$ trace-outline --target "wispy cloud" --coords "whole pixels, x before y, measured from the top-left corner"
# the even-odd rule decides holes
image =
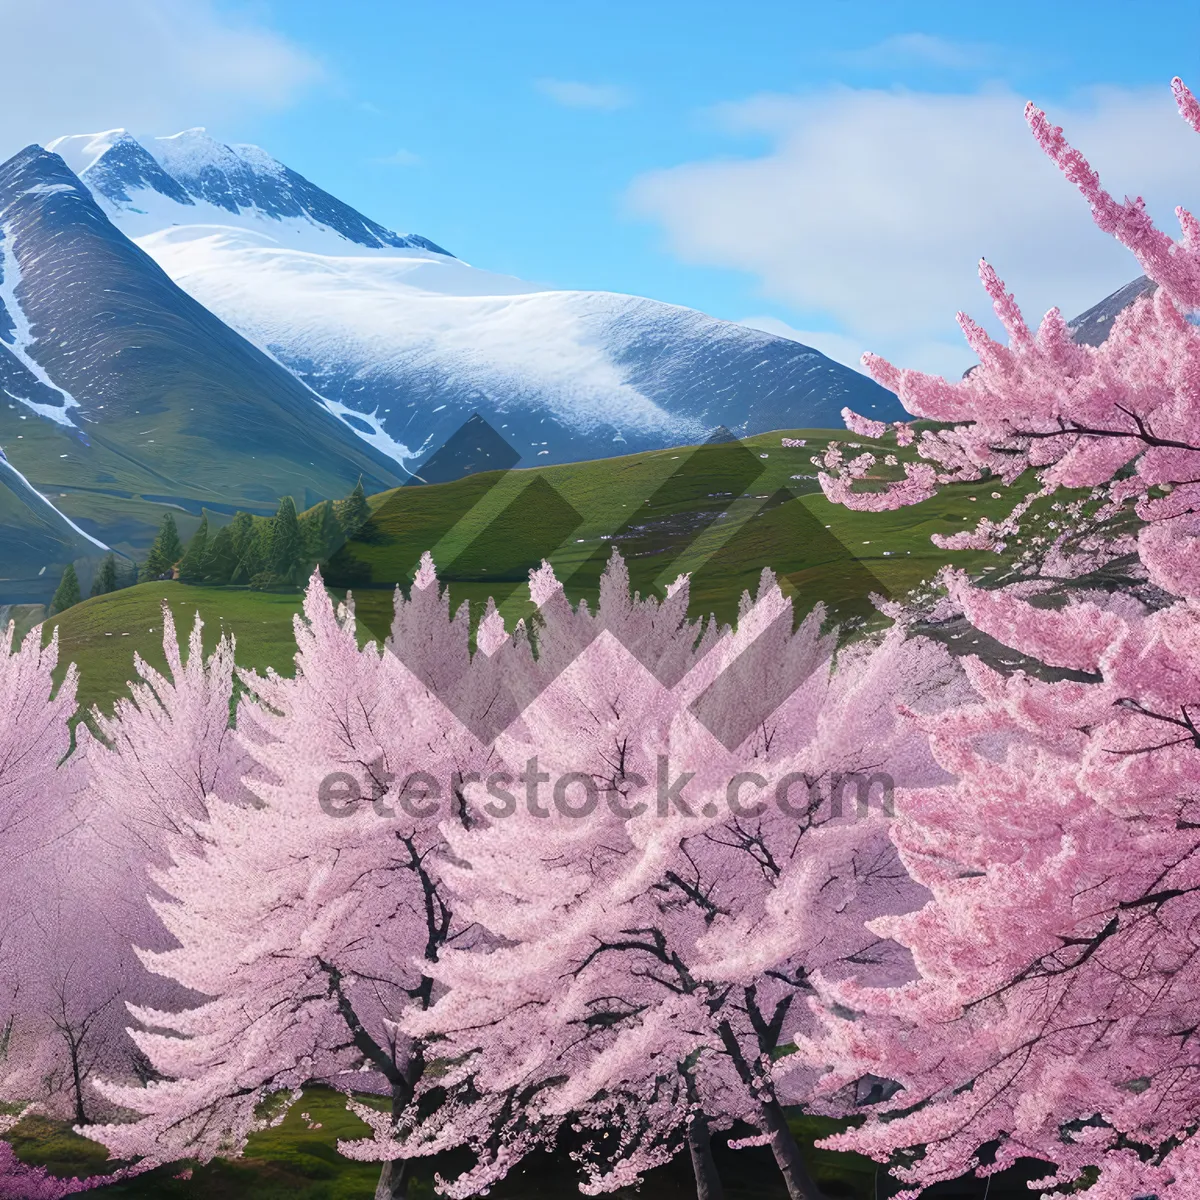
[[[943,372],[958,367],[964,344],[952,318],[964,309],[1000,335],[975,272],[981,254],[994,264],[1034,324],[1054,304],[1071,318],[1140,272],[1131,255],[1095,227],[1077,192],[1041,153],[1022,118],[1025,96],[997,86],[972,95],[838,88],[803,96],[760,96],[715,114],[725,127],[768,139],[772,148],[759,156],[696,162],[646,174],[635,181],[629,199],[634,211],[659,223],[669,249],[684,263],[742,270],[756,280],[763,295],[794,310],[798,327],[826,326],[906,366]],[[1200,167],[1195,134],[1178,118],[1167,87],[1149,89],[1107,88],[1049,106],[1049,114],[1096,167],[1113,194],[1143,195],[1161,228],[1172,228],[1176,203],[1195,211],[1200,200]]]
[[[270,27],[242,18],[233,19],[213,0],[59,0],[52,4],[27,4],[0,0],[0,18],[7,47],[53,47],[54,71],[48,72],[40,54],[10,52],[4,62],[5,103],[0,108],[0,159],[27,141],[43,142],[61,135],[118,127],[164,131],[252,111],[285,109],[327,75],[321,63],[303,48]]]
[[[987,68],[996,65],[1001,57],[1000,48],[986,43],[960,43],[923,32],[893,35],[864,48],[839,54],[836,58],[847,65],[866,68],[930,67],[956,71],[967,71]]]
[[[401,148],[392,153],[377,157],[371,161],[381,164],[405,167],[413,167],[421,165],[424,161],[417,153]]]
[[[565,107],[603,111],[612,111],[631,105],[633,97],[629,89],[617,85],[599,84],[543,78],[534,82],[537,90],[559,104]]]

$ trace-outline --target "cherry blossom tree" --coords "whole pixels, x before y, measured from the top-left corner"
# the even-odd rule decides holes
[[[160,1077],[138,1087],[107,1080],[99,1086],[109,1100],[141,1115],[137,1121],[88,1130],[117,1156],[151,1163],[240,1153],[250,1132],[281,1115],[307,1082],[323,1079],[348,1088],[383,1091],[398,1109],[408,1103],[425,1067],[423,1050],[397,1023],[407,1007],[430,1004],[436,987],[424,964],[470,932],[452,916],[439,883],[436,857],[443,838],[423,809],[453,789],[441,781],[483,765],[488,752],[401,661],[372,643],[358,648],[352,605],[336,611],[315,574],[297,628],[296,678],[242,673],[250,695],[240,708],[238,741],[255,765],[245,779],[257,803],[207,803],[204,812],[180,819],[181,832],[168,840],[171,864],[151,875],[162,896],[151,903],[177,945],[139,952],[146,967],[205,998],[194,1006],[169,1011],[133,1005],[134,1039]],[[378,1195],[402,1196],[407,1188],[406,1163],[385,1163]],[[434,622],[445,609],[417,596],[413,602]],[[251,710],[254,736],[241,734],[242,714]],[[413,590],[438,589],[428,570]],[[429,644],[454,633],[444,620]]]
[[[825,1070],[823,1089],[834,1097],[867,1071],[903,1085],[880,1118],[828,1142],[893,1161],[914,1198],[922,1187],[973,1168],[988,1175],[1025,1155],[1051,1164],[1043,1185],[1060,1197],[1086,1179],[1098,1200],[1181,1200],[1199,1185],[1196,945],[1200,736],[1197,732],[1200,569],[1197,506],[1200,331],[1185,318],[1200,301],[1200,226],[1182,208],[1180,243],[1154,229],[1140,199],[1117,204],[1059,130],[1031,105],[1026,114],[1040,144],[1084,194],[1101,226],[1131,248],[1159,289],[1118,316],[1108,340],[1096,348],[1074,344],[1056,309],[1032,333],[990,266],[980,272],[1010,341],[1002,347],[959,316],[981,365],[958,384],[902,370],[869,356],[866,365],[915,415],[950,424],[921,434],[904,482],[862,491],[875,461],[831,461],[826,494],[853,507],[878,508],[918,501],[950,482],[1036,473],[1046,495],[1062,488],[1100,489],[1108,513],[1133,505],[1138,563],[1153,592],[1071,590],[1071,563],[1062,557],[1066,589],[1054,599],[1041,578],[998,589],[976,586],[954,571],[946,576],[950,599],[976,628],[1048,669],[1007,673],[968,658],[975,700],[922,726],[952,785],[897,791],[893,840],[909,873],[933,897],[917,912],[871,921],[870,929],[911,949],[919,979],[883,989],[861,980],[815,980],[822,1033],[803,1039],[796,1060]],[[984,524],[969,538],[944,543],[1003,546],[1020,529],[1025,507],[1000,527]],[[1173,85],[1182,114],[1200,132],[1200,106],[1178,79]],[[1112,557],[1131,549],[1115,540]]]
[[[52,1101],[68,1093],[78,1113],[90,1052],[72,1052],[71,1041],[78,1031],[71,1018],[81,996],[93,1011],[104,1007],[90,981],[67,978],[57,952],[79,959],[84,937],[53,918],[79,884],[56,874],[70,858],[64,847],[80,848],[77,837],[83,776],[79,763],[69,758],[78,673],[72,665],[56,690],[53,677],[58,657],[57,632],[43,648],[43,628],[32,629],[16,648],[12,623],[0,635],[0,981],[0,1048],[2,1096],[7,1101],[28,1102],[33,1096]],[[114,1180],[115,1176],[82,1180],[59,1179],[43,1169],[24,1166],[6,1141],[0,1140],[0,1196],[17,1200],[51,1200]],[[12,1130],[25,1112],[0,1117],[0,1135]],[[82,917],[82,903],[71,914]]]
[[[818,610],[794,632],[791,605],[767,572],[755,601],[744,597],[737,629],[708,633],[687,619],[687,579],[676,581],[664,603],[629,596],[624,564],[614,555],[596,614],[569,606],[548,566],[533,574],[530,591],[540,603],[538,645],[552,662],[560,645],[571,657],[496,743],[499,768],[468,793],[473,820],[443,826],[451,854],[443,871],[458,912],[489,934],[473,946],[451,949],[428,969],[445,991],[431,1009],[408,1012],[403,1025],[445,1063],[436,1085],[448,1096],[433,1114],[405,1113],[398,1122],[360,1108],[375,1137],[342,1148],[356,1158],[436,1152],[464,1142],[476,1152],[475,1167],[440,1185],[451,1196],[468,1196],[492,1185],[530,1150],[571,1132],[589,1195],[631,1184],[687,1146],[702,1197],[721,1194],[708,1147],[709,1131],[746,1122],[770,1145],[793,1197],[817,1196],[781,1107],[805,1095],[793,1072],[790,1095],[777,1089],[772,1062],[803,1018],[811,971],[854,964],[879,980],[905,976],[907,957],[863,927],[870,916],[915,906],[917,894],[888,843],[883,819],[837,819],[830,777],[938,776],[922,735],[895,721],[896,687],[915,704],[931,704],[955,679],[944,651],[896,636],[883,647],[851,651],[836,674]]]
[[[80,781],[71,826],[57,836],[32,908],[40,966],[30,974],[43,980],[45,1010],[59,1036],[60,1060],[40,1064],[46,1079],[63,1078],[77,1124],[87,1124],[99,1097],[87,1082],[96,1071],[133,1079],[149,1066],[126,1033],[126,1002],[179,1006],[195,998],[144,970],[133,947],[164,949],[172,942],[146,897],[154,891],[148,868],[167,865],[167,837],[183,835],[189,821],[202,817],[218,789],[232,801],[249,797],[239,780],[253,765],[232,734],[231,717],[235,645],[224,637],[206,660],[201,643],[202,622],[196,618],[185,657],[181,652],[172,615],[163,604],[163,645],[168,671],[162,674],[135,654],[130,696],[117,700],[110,715],[94,708],[89,716],[96,735],[82,722],[76,730],[77,745],[63,776]]]
[[[5,1097],[12,1098],[28,1083],[12,1077],[14,1064],[25,1064],[32,1047],[45,1030],[36,1023],[29,960],[34,941],[28,898],[39,894],[38,875],[46,860],[46,847],[70,828],[71,792],[77,781],[71,773],[58,768],[71,749],[70,717],[74,713],[77,672],[71,666],[57,692],[52,678],[58,655],[57,634],[43,649],[41,627],[31,630],[17,649],[13,644],[15,627],[11,622],[0,636],[0,1006]]]
[[[1090,1192],[1105,1200],[1152,1193],[1165,1200],[1188,1196],[1196,1182],[1194,1130],[1200,1067],[1188,1032],[1198,1020],[1195,941],[1197,853],[1197,741],[1186,725],[1196,693],[1199,628],[1183,606],[1147,613],[1121,596],[1028,614],[1024,601],[971,587],[960,578],[955,585],[972,621],[1050,663],[1099,678],[1045,682],[1019,673],[1007,677],[975,660],[966,661],[979,701],[923,723],[940,764],[957,779],[943,788],[897,792],[893,837],[909,873],[933,894],[921,911],[873,922],[872,930],[911,948],[921,979],[890,991],[847,981],[820,985],[825,1036],[808,1043],[799,1058],[831,1067],[824,1086],[832,1093],[869,1071],[904,1085],[889,1107],[906,1113],[832,1141],[883,1157],[900,1147],[924,1147],[898,1171],[915,1189],[979,1166],[989,1174],[1026,1155],[1055,1164],[1046,1183],[1071,1184],[1090,1167],[1101,1175]]]
[[[1177,209],[1184,237],[1177,243],[1153,227],[1140,198],[1119,204],[1101,188],[1096,173],[1032,104],[1025,113],[1037,140],[1088,200],[1100,226],[1131,248],[1158,289],[1117,315],[1110,335],[1098,348],[1075,343],[1059,310],[1051,308],[1035,333],[1026,324],[1015,301],[990,265],[981,262],[980,275],[1010,342],[1000,346],[964,313],[957,318],[981,363],[958,383],[893,366],[875,355],[864,355],[864,366],[881,384],[895,391],[910,414],[950,426],[922,432],[916,442],[921,461],[904,463],[905,480],[865,489],[860,486],[879,458],[868,451],[847,462],[839,452],[827,462],[822,484],[829,498],[852,507],[874,510],[920,502],[948,483],[993,477],[1010,483],[1032,470],[1045,490],[1104,487],[1113,506],[1133,502],[1143,526],[1137,545],[1149,577],[1171,595],[1195,595],[1200,578],[1195,549],[1200,448],[1195,381],[1200,355],[1200,330],[1186,318],[1200,303],[1200,225],[1186,209]],[[1172,84],[1183,116],[1200,132],[1199,104],[1178,78]],[[883,436],[883,427],[845,410],[849,426],[865,436]],[[1015,531],[1015,523],[998,530],[985,521],[977,532],[984,543],[995,544]]]
[[[69,758],[72,738],[69,723],[75,708],[76,672],[72,666],[56,692],[52,675],[57,662],[57,635],[42,649],[42,628],[32,630],[14,654],[11,624],[0,643],[0,953],[3,957],[3,1087],[6,1099],[47,1102],[52,1108],[68,1106],[79,1120],[85,1119],[84,1085],[93,1057],[91,1044],[83,1047],[84,1033],[110,1003],[73,969],[88,955],[87,932],[74,930],[71,918],[84,917],[84,907],[66,876],[79,843],[85,774],[78,758]]]

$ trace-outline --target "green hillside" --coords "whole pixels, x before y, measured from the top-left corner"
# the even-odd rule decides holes
[[[471,476],[453,483],[396,489],[370,498],[373,518],[360,539],[343,548],[326,570],[333,592],[354,592],[364,638],[387,635],[395,583],[407,584],[424,549],[431,549],[455,604],[470,599],[476,616],[488,595],[496,596],[509,620],[529,613],[528,570],[548,557],[573,600],[596,597],[599,577],[615,543],[627,559],[634,586],[644,591],[692,571],[692,612],[733,619],[741,591],[754,588],[764,565],[774,569],[802,612],[823,600],[840,620],[872,616],[870,592],[900,596],[949,560],[977,572],[996,564],[995,556],[976,552],[948,554],[929,543],[930,533],[954,531],[986,514],[997,518],[1011,507],[1011,494],[994,500],[992,484],[951,488],[922,505],[885,513],[855,513],[825,501],[809,459],[845,433],[793,430],[808,446],[783,449],[778,433],[713,447],[677,449],[577,464]],[[162,666],[160,602],[167,599],[182,631],[188,629],[197,610],[204,617],[207,648],[227,629],[238,638],[238,661],[246,666],[290,671],[294,647],[290,618],[300,609],[300,595],[157,582],[86,601],[48,623],[60,629],[62,663],[77,661],[82,671],[80,702],[107,705],[126,688],[134,650]]]
[[[237,660],[240,666],[262,670],[269,666],[289,672],[295,649],[291,617],[300,610],[300,594],[261,593],[240,589],[205,588],[166,581],[147,583],[85,601],[48,621],[45,629],[60,629],[60,678],[71,661],[81,667],[79,701],[86,708],[97,702],[106,707],[126,690],[126,684],[133,674],[133,656],[135,649],[154,667],[164,669],[161,604],[167,600],[183,640],[191,629],[197,611],[205,621],[204,642],[209,651],[224,631],[237,638]]]
[[[40,603],[49,599],[67,564],[82,559],[99,557],[102,551],[71,527],[69,523],[43,500],[12,470],[6,467],[4,451],[0,447],[0,603]]]
[[[660,591],[681,572],[691,572],[692,615],[714,613],[723,621],[733,620],[742,590],[753,589],[764,566],[773,569],[801,612],[823,601],[840,620],[873,615],[870,592],[899,597],[950,560],[973,572],[995,565],[995,556],[975,551],[950,555],[930,544],[930,534],[954,532],[986,515],[997,518],[1011,510],[1014,494],[989,484],[953,487],[924,504],[892,512],[856,513],[828,502],[820,490],[812,457],[822,454],[831,439],[846,444],[844,431],[799,430],[703,447],[688,447],[540,469],[475,475],[448,485],[401,488],[372,497],[372,523],[329,564],[328,581],[354,589],[360,617],[377,632],[387,630],[393,585],[410,579],[423,550],[430,549],[455,602],[470,599],[474,610],[493,594],[509,618],[528,614],[527,572],[547,557],[572,598],[595,597],[599,578],[615,544],[627,560],[634,588]],[[781,447],[783,436],[806,440],[804,447]]]

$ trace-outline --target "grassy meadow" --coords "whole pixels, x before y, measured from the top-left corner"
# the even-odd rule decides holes
[[[845,433],[791,430],[808,445],[785,449],[778,433],[713,446],[674,449],[567,465],[473,475],[453,483],[405,487],[371,497],[372,520],[359,539],[344,546],[325,571],[335,595],[353,591],[363,638],[387,636],[396,584],[407,587],[423,550],[431,550],[455,606],[469,600],[474,618],[493,595],[509,623],[532,612],[527,585],[528,571],[548,558],[572,599],[594,602],[601,574],[615,545],[626,559],[634,588],[659,591],[680,572],[691,572],[691,613],[732,621],[743,590],[755,589],[764,566],[773,569],[801,613],[822,601],[835,619],[858,621],[874,616],[870,593],[900,597],[949,561],[976,573],[995,567],[996,556],[979,552],[946,553],[931,545],[930,534],[955,532],[985,515],[998,518],[1012,508],[1014,493],[989,484],[959,485],[918,506],[882,513],[857,513],[829,503],[820,490],[811,458]],[[72,661],[81,667],[80,704],[109,706],[125,690],[135,650],[155,666],[163,667],[161,605],[165,599],[184,633],[198,611],[205,621],[204,644],[209,649],[224,631],[236,635],[238,662],[246,667],[292,670],[292,617],[300,608],[300,594],[154,581],[85,601],[46,623],[60,632],[60,672]]]

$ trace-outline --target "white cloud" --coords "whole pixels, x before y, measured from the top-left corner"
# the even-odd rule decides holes
[[[974,70],[993,64],[997,58],[997,48],[984,43],[958,43],[933,35],[918,33],[909,33],[890,36],[870,46],[838,55],[839,59],[849,65],[867,68],[892,68],[918,66],[932,67],[958,71]]]
[[[536,89],[559,104],[566,107],[607,111],[612,111],[629,105],[632,101],[632,96],[628,89],[616,85],[598,84],[542,78],[535,82]]]
[[[863,353],[869,348],[861,339],[836,332],[798,329],[773,316],[752,316],[740,319],[739,324],[802,343],[851,368],[863,372],[861,360]],[[924,369],[954,379],[960,378],[963,371],[975,363],[976,358],[964,342],[957,346],[939,342],[927,342],[910,346],[910,350],[920,358]],[[907,359],[904,365],[912,365]]]
[[[165,131],[206,123],[254,109],[283,109],[324,74],[319,63],[307,52],[266,27],[233,18],[208,0],[58,0],[40,3],[27,0],[0,0],[0,22],[4,43],[4,103],[0,107],[0,158],[31,142],[43,143],[60,135],[119,127]]]
[[[809,315],[800,322],[825,324],[906,366],[951,371],[949,354],[964,346],[952,316],[961,308],[997,329],[976,274],[981,255],[997,268],[1033,323],[1054,303],[1070,318],[1140,272],[1132,256],[1094,226],[1082,198],[1038,148],[1023,120],[1024,99],[1001,87],[968,96],[838,88],[804,97],[765,95],[721,108],[715,116],[728,130],[768,136],[775,145],[764,157],[696,163],[651,173],[636,180],[628,196],[633,210],[662,224],[670,250],[687,263],[738,269],[757,277],[762,294]],[[1077,102],[1047,109],[1116,195],[1141,193],[1162,227],[1176,229],[1173,206],[1200,202],[1200,141],[1177,115],[1167,86],[1146,90],[1098,89]]]
[[[423,162],[422,157],[407,149],[401,148],[394,152],[374,159],[375,163],[407,167],[420,166]]]

